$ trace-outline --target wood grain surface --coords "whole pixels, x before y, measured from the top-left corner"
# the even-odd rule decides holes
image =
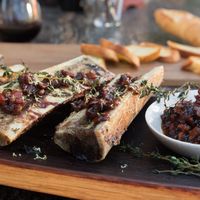
[[[9,146],[0,148],[0,184],[35,191],[58,195],[68,197],[83,199],[135,199],[141,200],[145,199],[152,200],[184,200],[186,199],[195,200],[199,199],[200,193],[200,183],[199,178],[191,176],[174,176],[167,174],[154,174],[152,170],[157,169],[161,170],[172,167],[165,162],[147,158],[136,158],[127,153],[120,152],[117,147],[113,148],[104,161],[96,164],[88,163],[77,160],[62,150],[54,143],[52,139],[54,132],[55,126],[65,118],[69,113],[71,107],[63,106],[56,110],[35,126],[23,136]],[[0,51],[5,57],[6,63],[10,64],[19,63],[21,59],[34,70],[41,69],[62,62],[79,55],[79,47],[75,45],[59,45],[9,44],[0,44]],[[122,142],[132,144],[136,146],[141,146],[145,152],[149,152],[157,150],[162,154],[175,154],[165,147],[153,137],[145,122],[144,116],[147,105],[140,113],[129,127],[127,131],[122,138]],[[26,147],[35,147],[40,147],[43,153],[47,155],[47,160],[34,160],[35,155],[25,152]],[[120,72],[132,69],[132,72],[136,72],[129,66],[123,65],[124,68],[117,66],[111,66],[112,71]],[[174,82],[170,83],[176,83],[175,76],[181,81],[185,81],[180,74],[173,75],[173,72],[169,78],[174,77]],[[142,66],[144,71],[152,67],[150,66]]]
[[[36,71],[50,66],[55,65],[81,55],[79,48],[79,45],[71,44],[66,45],[66,44],[57,45],[47,44],[26,44],[0,43],[0,54],[3,54],[5,58],[5,63],[9,65],[23,62],[27,64],[31,69]],[[142,66],[138,71],[132,66],[123,63],[117,64],[118,65],[109,63],[108,68],[112,71],[116,73],[129,72],[135,75],[140,75],[148,71],[153,67],[161,65],[165,66],[165,75],[163,85],[171,86],[175,86],[180,85],[188,81],[195,82],[200,82],[200,76],[196,75],[192,73],[181,70],[181,64],[183,60],[178,63],[174,64],[169,64],[157,62],[142,65]]]
[[[199,199],[200,191],[200,183],[199,178],[191,176],[174,176],[167,174],[154,174],[152,170],[157,169],[161,170],[170,168],[170,165],[162,161],[145,158],[136,158],[129,154],[119,151],[117,147],[113,148],[104,161],[97,163],[87,163],[76,159],[59,148],[52,140],[55,126],[67,116],[69,112],[69,107],[63,106],[49,115],[19,139],[7,147],[0,148],[0,183],[4,185],[35,191],[75,198],[86,199],[102,199],[106,198],[113,199],[136,199],[140,200],[147,199],[153,200],[168,199],[172,200],[188,199],[195,200]],[[147,105],[141,112],[129,127],[127,131],[122,138],[122,142],[132,144],[136,146],[141,146],[145,152],[149,152],[157,150],[162,154],[170,154],[175,155],[156,140],[153,136],[145,123],[144,116]],[[35,155],[26,152],[24,147],[34,147],[32,146],[40,147],[43,153],[47,155],[47,160],[34,160]],[[124,168],[121,166],[128,165]],[[13,156],[14,152],[17,156]]]

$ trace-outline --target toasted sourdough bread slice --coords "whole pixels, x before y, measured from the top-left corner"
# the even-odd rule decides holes
[[[150,42],[143,42],[139,44],[142,46],[148,47],[152,47],[156,46],[161,48],[160,49],[158,60],[162,62],[171,63],[175,63],[179,61],[181,57],[179,51],[159,44]]]
[[[109,112],[109,118],[107,121],[101,122],[95,126],[93,123],[89,123],[86,117],[86,108],[78,112],[74,112],[63,122],[57,126],[54,138],[55,143],[61,147],[64,150],[73,154],[77,158],[86,160],[92,162],[97,162],[103,160],[114,144],[115,145],[119,144],[121,137],[128,127],[129,125],[143,107],[150,97],[151,96],[146,96],[140,99],[140,94],[137,94],[132,91],[128,91],[121,97],[119,105]],[[147,80],[148,85],[152,84],[156,86],[160,85],[163,79],[164,73],[164,67],[158,67],[147,73],[138,80],[133,83],[133,87],[141,89],[141,81]],[[112,82],[109,83],[112,84]]]
[[[200,57],[191,56],[189,57],[188,57],[184,64],[183,63],[182,69],[188,71],[190,71],[196,74],[199,74],[200,76]]]
[[[0,133],[0,146],[4,146],[9,144],[15,140],[29,129],[47,114],[60,105],[72,100],[78,97],[84,93],[88,88],[77,82],[76,83],[76,88],[75,92],[72,84],[67,88],[61,88],[57,90],[66,94],[63,96],[56,96],[50,93],[45,98],[47,101],[53,103],[44,108],[41,108],[33,104],[27,110],[23,112],[19,115],[14,115],[6,114],[0,110],[0,128],[1,126]],[[51,67],[41,71],[53,74],[57,71],[62,69],[67,70],[74,72],[87,72],[91,70],[95,71],[100,76],[105,77],[106,80],[110,76],[114,75],[98,66],[93,62],[85,56],[81,56],[70,61]],[[0,85],[0,91],[2,91],[5,85]]]
[[[182,44],[175,42],[171,41],[167,41],[167,45],[170,47],[179,51],[183,57],[194,56],[200,56],[200,47],[195,47],[187,45]]]
[[[108,40],[102,38],[101,40],[100,38],[100,45],[103,47],[113,50],[117,55],[119,59],[120,60],[128,62],[128,63],[133,65],[138,68],[140,67],[140,59],[130,51],[124,46],[117,44],[114,43]]]
[[[80,48],[82,53],[86,55],[89,55],[105,59],[106,60],[112,61],[114,62],[118,62],[119,60],[116,53],[112,50],[108,48],[102,47],[97,45],[91,44],[81,44]]]
[[[157,23],[162,29],[190,43],[195,46],[200,46],[200,40],[199,36],[200,30],[200,18],[186,11],[181,10],[167,9],[158,9],[154,12],[154,16]]]
[[[160,49],[162,49],[158,46],[150,46],[134,45],[129,45],[127,46],[126,46],[130,52],[132,52],[134,55],[138,56],[141,62],[151,62],[157,59],[158,58],[159,58],[160,53]]]

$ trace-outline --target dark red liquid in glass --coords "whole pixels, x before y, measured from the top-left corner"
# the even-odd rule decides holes
[[[33,39],[39,32],[41,28],[41,24],[37,23],[37,24],[26,25],[17,27],[17,26],[14,27],[10,26],[0,27],[0,37],[1,37],[3,41],[12,42],[27,42]]]

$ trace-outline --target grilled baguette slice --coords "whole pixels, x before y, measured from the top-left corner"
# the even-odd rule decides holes
[[[191,57],[188,57],[184,64],[183,63],[182,69],[188,71],[192,72],[196,74],[200,75],[200,57],[193,56],[189,56]]]
[[[112,146],[120,143],[121,137],[128,127],[132,121],[140,111],[148,100],[150,96],[146,96],[140,99],[140,95],[132,92],[134,91],[128,91],[121,97],[120,104],[113,110],[109,111],[109,120],[100,123],[96,125],[89,123],[86,117],[86,108],[78,112],[74,112],[63,122],[57,126],[54,138],[55,143],[61,147],[64,150],[73,154],[77,158],[86,160],[92,162],[97,162],[103,160],[112,147]],[[148,85],[152,84],[156,86],[160,85],[163,79],[164,71],[163,67],[157,67],[148,73],[144,75],[138,80],[133,83],[134,87],[141,89],[141,82],[146,79]],[[112,84],[113,81],[109,83]]]
[[[178,50],[183,57],[194,56],[200,56],[200,49],[199,47],[195,47],[179,43],[175,42],[169,40],[168,42],[167,40],[167,45],[172,48]]]
[[[179,51],[175,49],[165,46],[155,43],[149,42],[144,42],[140,43],[141,46],[150,47],[155,47],[155,46],[160,48],[160,50],[158,60],[162,62],[170,63],[174,63],[178,62],[181,58]]]
[[[160,53],[160,49],[162,49],[158,46],[150,46],[134,45],[129,45],[127,46],[126,46],[129,50],[131,52],[135,55],[139,57],[140,61],[145,63],[154,61],[155,60],[159,57]]]
[[[117,55],[118,59],[124,61],[130,64],[136,66],[134,67],[139,68],[140,66],[140,59],[127,48],[124,46],[117,44],[114,43],[106,39],[102,38],[101,40],[100,38],[100,44],[102,47],[110,49],[114,51]]]
[[[97,45],[91,44],[81,44],[80,48],[82,53],[86,55],[89,55],[105,59],[105,60],[114,61],[112,62],[117,62],[119,61],[116,53],[111,49],[102,47]]]
[[[74,92],[74,88],[72,85],[67,88],[57,89],[61,92],[65,92],[65,96],[59,97],[61,96],[55,96],[50,93],[45,97],[48,102],[51,102],[51,105],[49,105],[45,108],[40,108],[33,104],[25,111],[19,115],[12,115],[6,114],[0,110],[0,146],[4,146],[9,144],[15,140],[29,129],[36,123],[40,120],[47,114],[60,105],[68,102],[82,95],[87,88],[81,84],[77,82],[76,85],[76,89]],[[108,77],[114,75],[109,72],[98,66],[93,62],[85,56],[81,56],[70,61],[51,67],[43,71],[53,74],[57,71],[63,69],[75,72],[86,72],[92,70],[94,70],[98,75]],[[0,91],[3,90],[5,85],[0,85]]]

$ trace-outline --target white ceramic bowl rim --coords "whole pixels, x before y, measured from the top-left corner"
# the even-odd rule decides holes
[[[199,148],[200,146],[200,144],[196,144],[183,141],[178,140],[165,135],[161,130],[161,132],[156,129],[152,124],[153,123],[148,123],[148,117],[147,117],[149,113],[148,113],[151,107],[155,106],[156,104],[160,105],[159,104],[163,107],[164,104],[162,100],[160,103],[159,103],[155,101],[155,102],[152,103],[147,109],[145,115],[145,119],[149,127],[156,133],[160,135],[166,139],[172,142],[176,142],[178,144],[187,145],[192,147],[196,147]],[[185,99],[188,100],[194,100],[194,96],[196,95],[197,91],[198,90],[191,90],[189,93],[187,98]],[[178,94],[175,96],[170,97],[170,100],[172,97],[173,101],[173,102],[177,102],[177,96]],[[175,103],[170,103],[167,105],[172,105]],[[162,128],[160,129],[162,130]],[[160,125],[161,127],[161,124]]]
[[[151,125],[153,124],[148,123],[150,124],[148,124],[151,129],[155,132],[168,140],[181,144],[185,145],[185,144],[195,147],[193,146],[200,147],[200,144],[196,144],[183,141],[178,140],[165,135],[162,130],[162,132],[160,132],[155,128],[153,128],[155,127]],[[145,118],[147,122],[147,116],[146,118],[147,114],[145,114]],[[153,104],[156,103],[155,101]]]

